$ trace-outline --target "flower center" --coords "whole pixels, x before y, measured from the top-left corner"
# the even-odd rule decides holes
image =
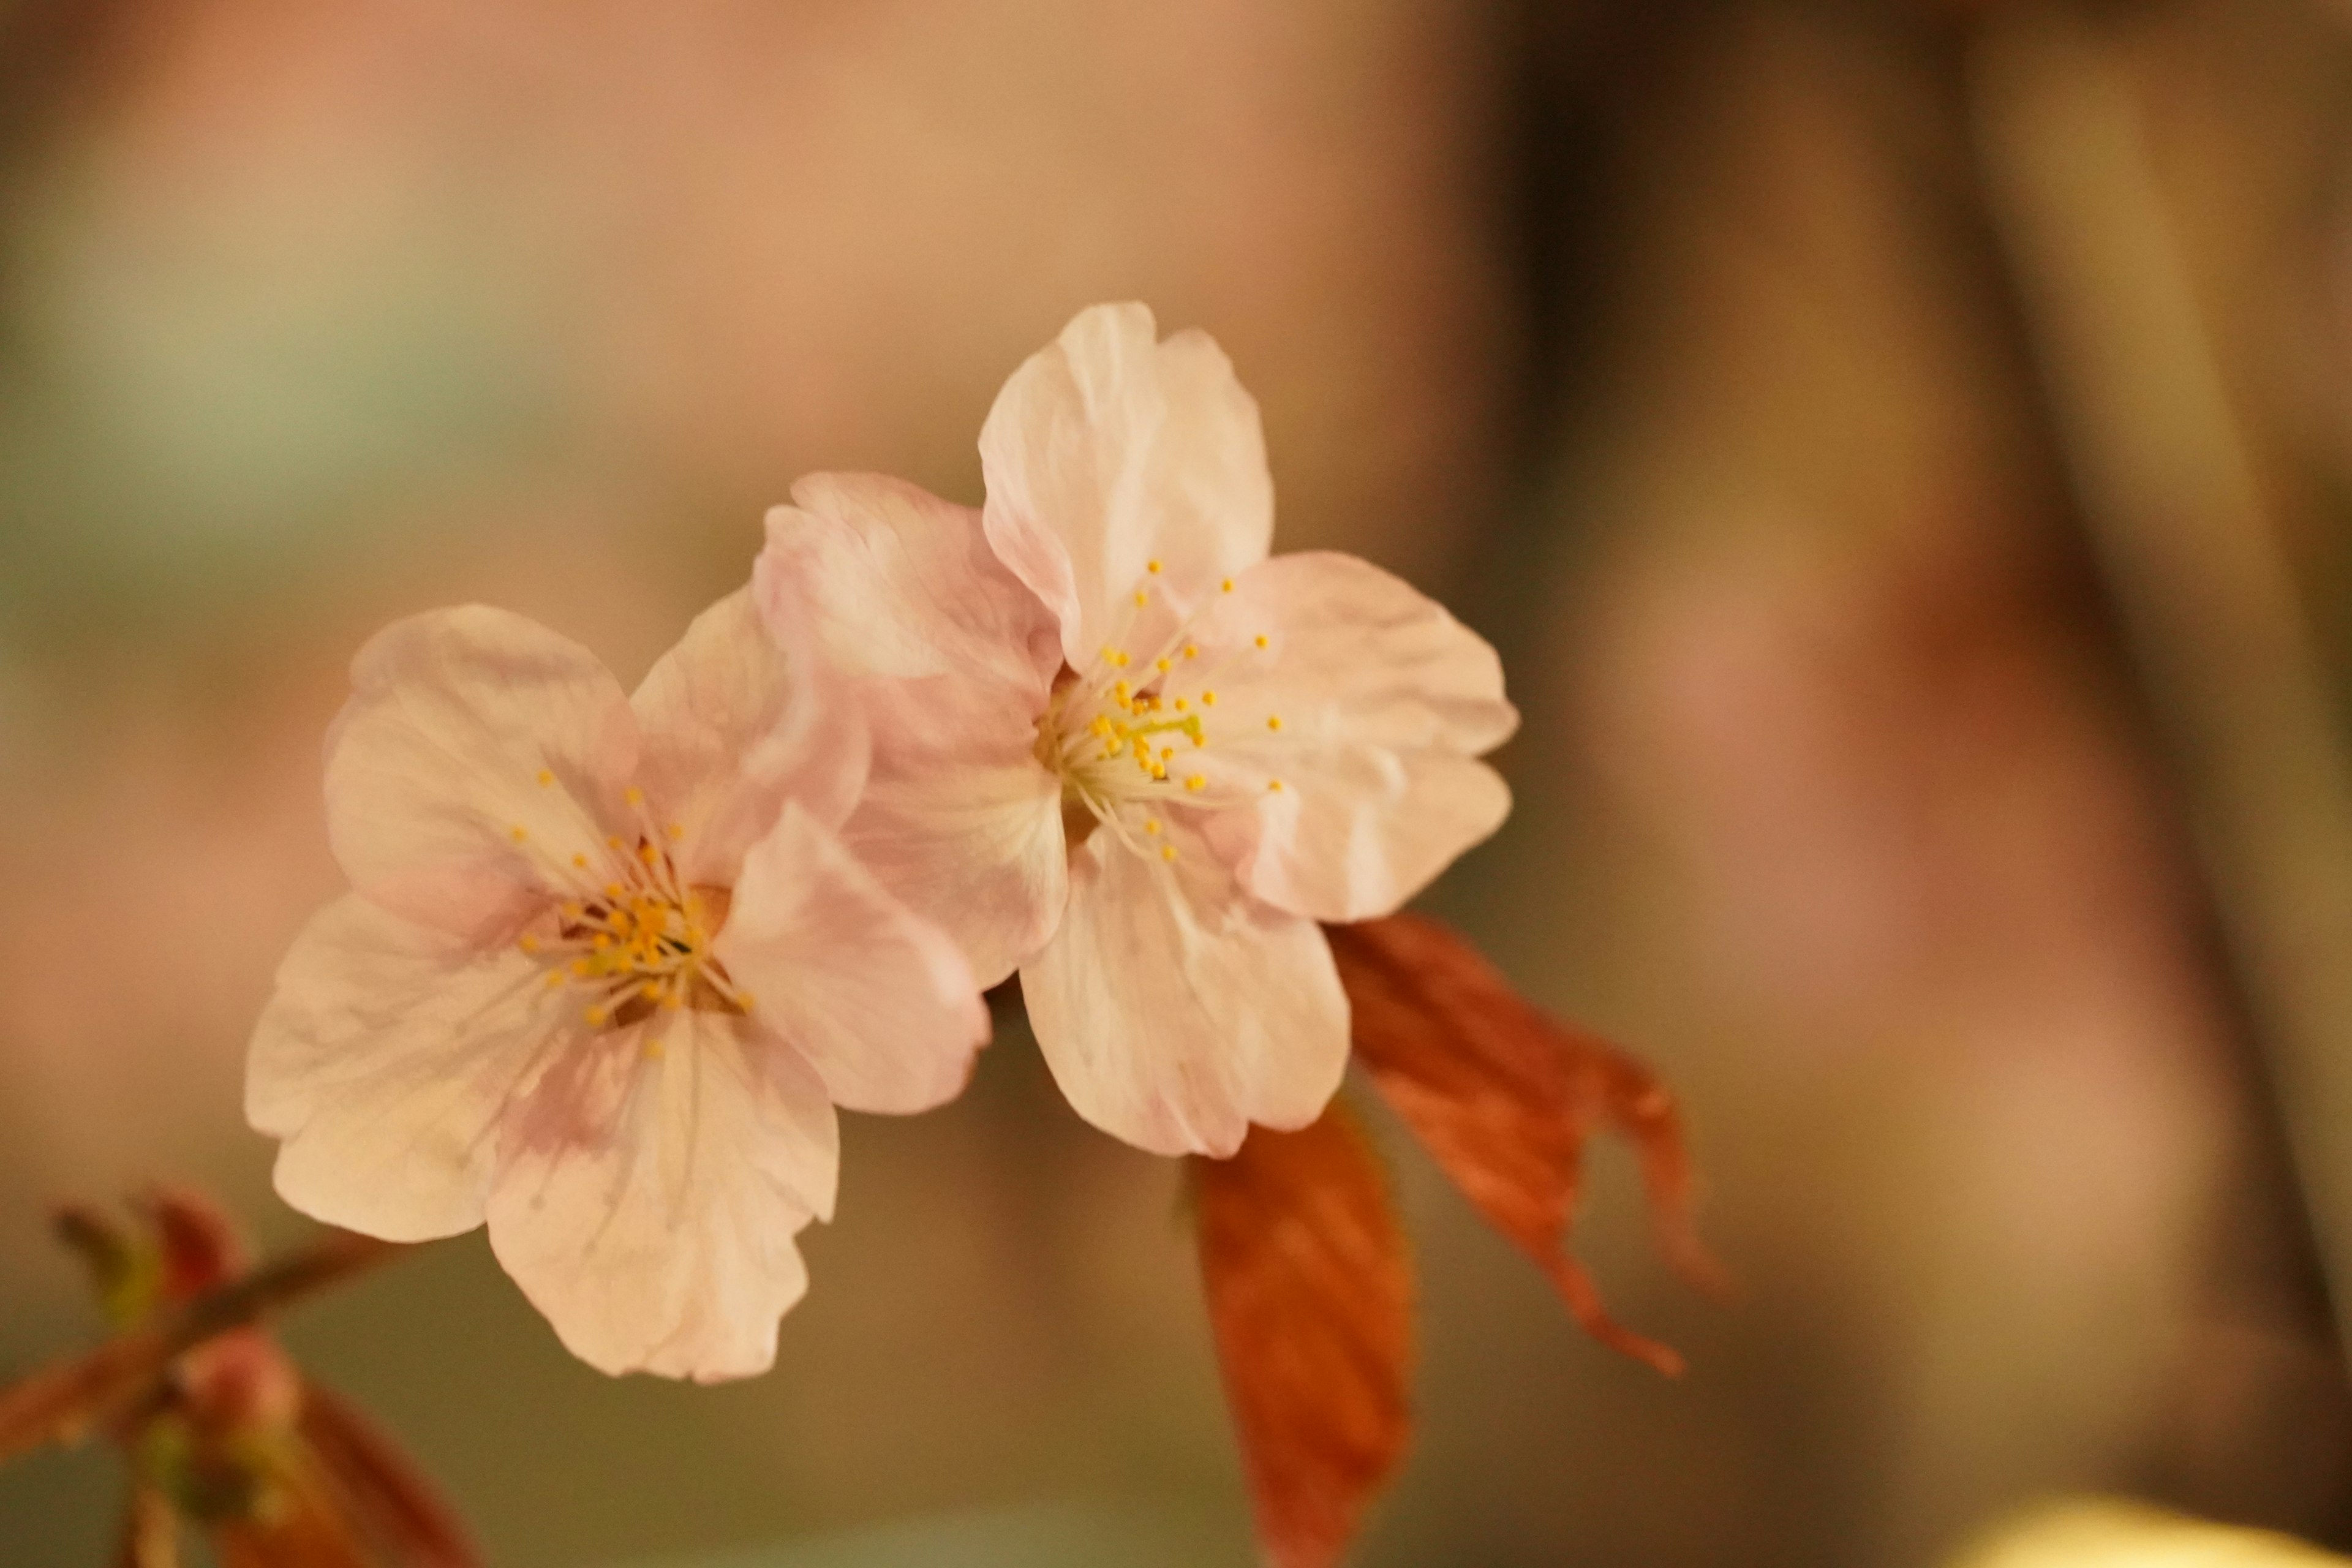
[[[725,923],[732,896],[730,889],[684,882],[668,845],[683,836],[676,825],[658,834],[644,816],[642,793],[632,787],[625,797],[641,819],[635,835],[609,834],[596,848],[583,847],[564,856],[534,856],[562,900],[519,938],[520,949],[541,962],[550,991],[576,986],[585,992],[583,1020],[594,1028],[624,1028],[662,1012],[689,1008],[741,1015],[751,1010],[752,997],[734,983],[710,949]],[[525,828],[512,829],[518,847],[530,843]]]
[[[1160,805],[1225,810],[1253,803],[1261,788],[1281,790],[1280,779],[1238,781],[1231,771],[1205,766],[1217,732],[1237,717],[1220,706],[1214,679],[1238,659],[1265,653],[1270,639],[1262,634],[1233,655],[1205,658],[1188,624],[1181,625],[1153,654],[1138,658],[1125,645],[1150,605],[1160,563],[1153,561],[1129,599],[1131,608],[1115,639],[1083,671],[1065,666],[1038,726],[1035,755],[1061,781],[1065,833],[1073,849],[1100,826],[1110,827],[1131,848],[1173,861],[1179,851],[1164,839]],[[1263,715],[1267,730],[1280,731],[1280,717]]]

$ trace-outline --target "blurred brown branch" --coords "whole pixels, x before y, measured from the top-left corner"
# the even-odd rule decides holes
[[[70,1443],[136,1410],[152,1396],[175,1358],[197,1345],[371,1269],[408,1248],[402,1245],[334,1230],[297,1252],[267,1262],[226,1286],[199,1296],[155,1323],[120,1334],[96,1350],[31,1373],[0,1391],[0,1465],[51,1443]]]
[[[1973,60],[1972,100],[1988,195],[2027,313],[2084,515],[2155,710],[2165,723],[2198,841],[2276,1089],[2342,1332],[2352,1311],[2352,1171],[2342,1132],[2352,1121],[2352,763],[2318,648],[2161,180],[2122,31],[2055,10],[2014,13],[1988,28]]]

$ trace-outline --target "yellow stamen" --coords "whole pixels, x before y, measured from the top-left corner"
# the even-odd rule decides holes
[[[1172,845],[1166,845],[1161,847],[1161,856],[1164,860],[1172,862],[1177,857],[1177,848]]]
[[[1266,721],[1266,727],[1271,731],[1279,731],[1282,727],[1282,721],[1278,716],[1269,715]]]
[[[645,1059],[648,1061],[661,1061],[665,1057],[665,1047],[663,1043],[657,1040],[649,1040],[643,1047],[642,1053]]]
[[[1197,792],[1206,787],[1207,781],[1204,775],[1194,774],[1188,777],[1185,782],[1185,786],[1188,791]]]
[[[1133,596],[1134,604],[1139,607],[1143,607],[1149,604],[1149,595],[1147,592],[1139,589]]]
[[[1216,701],[1216,693],[1213,690],[1205,689],[1201,693],[1200,700],[1203,706],[1213,706]]]
[[[1228,577],[1222,580],[1221,591],[1224,593],[1230,593],[1234,591],[1234,585],[1233,578]]]
[[[1147,819],[1144,825],[1145,834],[1156,836],[1161,831],[1161,825],[1158,819]]]
[[[1269,792],[1280,793],[1284,787],[1283,782],[1277,778],[1268,780],[1268,787]]]
[[[520,844],[525,842],[528,837],[527,831],[522,826],[517,825],[510,828],[510,837],[515,843]]]
[[[641,789],[632,784],[625,790],[625,802],[633,807],[642,805],[645,797]]]
[[[541,769],[536,776],[536,781],[542,787],[551,787],[555,781],[555,776],[551,770]]]
[[[1262,650],[1269,646],[1269,637],[1264,634],[1259,634],[1254,638],[1255,646]]]
[[[1163,570],[1163,563],[1157,559],[1148,562],[1147,571],[1153,574],[1159,574]]]

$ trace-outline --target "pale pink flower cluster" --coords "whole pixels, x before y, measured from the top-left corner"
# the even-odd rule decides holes
[[[1479,757],[1515,727],[1493,650],[1426,597],[1360,560],[1323,552],[1268,558],[1274,501],[1255,405],[1204,334],[1159,339],[1147,309],[1089,309],[1010,378],[981,433],[987,504],[977,511],[877,476],[812,476],[772,514],[753,584],[706,612],[629,697],[586,650],[522,618],[475,606],[398,622],[365,647],[327,751],[329,832],[353,892],[316,917],[289,954],[251,1047],[248,1120],[281,1142],[276,1182],[289,1203],[323,1220],[401,1241],[488,1227],[497,1256],[576,1353],[600,1368],[719,1380],[769,1366],[779,1318],[807,1286],[795,1235],[834,1208],[837,1108],[911,1113],[953,1098],[988,1033],[981,991],[1017,972],[1034,1033],[1072,1106],[1117,1137],[1161,1153],[1231,1154],[1253,1123],[1293,1129],[1320,1114],[1348,1059],[1348,1005],[1319,926],[1389,914],[1505,818],[1508,793]]]

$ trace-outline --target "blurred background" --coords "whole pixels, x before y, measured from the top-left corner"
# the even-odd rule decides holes
[[[1727,1307],[1682,1292],[1646,1250],[1629,1160],[1602,1152],[1580,1242],[1621,1314],[1692,1357],[1671,1384],[1580,1338],[1538,1278],[1389,1129],[1423,1279],[1418,1442],[1360,1552],[1365,1565],[1928,1565],[2042,1499],[2104,1491],[2352,1548],[2352,1405],[2333,1306],[2352,1286],[2352,853],[2342,740],[2352,626],[2352,9],[2338,0],[2175,0],[2097,6],[1892,0],[1206,0],[1181,6],[1083,0],[700,0],[654,8],[584,0],[0,0],[0,1369],[90,1341],[98,1318],[44,1227],[47,1205],[168,1177],[212,1184],[275,1244],[300,1237],[239,1113],[244,1039],[294,930],[339,888],[320,818],[318,751],[356,645],[393,616],[466,599],[515,607],[592,645],[628,680],[750,566],[763,510],[809,469],[880,468],[977,502],[976,431],[1001,378],[1086,303],[1133,297],[1219,338],[1264,405],[1286,546],[1356,550],[1437,594],[1503,647],[1528,723],[1503,758],[1519,808],[1432,897],[1542,999],[1654,1061],[1682,1093],[1709,1187],[1703,1225],[1742,1283]],[[1006,1031],[962,1102],[919,1121],[851,1119],[839,1224],[809,1238],[814,1292],[785,1322],[774,1374],[719,1391],[605,1380],[568,1358],[472,1237],[437,1247],[289,1323],[297,1351],[406,1440],[515,1568],[1243,1563],[1248,1523],[1171,1166],[1114,1146],[1065,1111],[1027,1041]],[[84,1450],[0,1471],[0,1562],[103,1563],[119,1507],[113,1459]]]

